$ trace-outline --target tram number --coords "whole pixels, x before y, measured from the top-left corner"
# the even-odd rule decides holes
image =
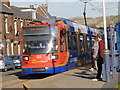
[[[41,58],[41,55],[37,55],[37,58]]]

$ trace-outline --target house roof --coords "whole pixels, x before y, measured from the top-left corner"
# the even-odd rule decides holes
[[[14,13],[10,10],[10,6],[9,8],[8,6],[4,4],[0,4],[0,13],[7,14],[12,14]]]
[[[32,19],[29,14],[27,14],[21,11],[18,7],[14,6],[11,6],[11,10],[14,14],[14,17],[21,18]]]
[[[44,15],[44,17],[48,18],[52,18],[52,17],[43,7],[39,5],[40,6],[36,9],[40,8],[38,9],[41,9]],[[36,11],[40,13],[37,9]]]
[[[41,6],[40,5],[38,9],[40,9],[42,13],[39,12],[39,10],[38,12],[36,8],[32,8],[20,7],[20,8],[15,6],[7,7],[9,6],[2,4],[4,5],[0,4],[0,12],[4,13],[7,14],[5,13],[9,14],[13,14],[14,17],[19,18],[32,19],[33,19],[33,14],[32,16],[33,12],[32,10],[35,10],[36,12],[36,20],[40,20],[40,21],[45,19],[48,18],[48,19],[52,18],[50,14],[44,10],[45,9]],[[31,9],[31,11],[27,11],[23,12],[22,10],[28,10],[26,9]]]
[[[34,13],[32,12],[36,12],[36,19],[37,20],[41,21],[45,19],[46,18],[39,13],[35,11],[37,10],[35,9],[37,8],[31,8],[23,7],[19,7],[21,10],[22,11],[28,15],[32,18],[33,14]]]
[[[32,9],[36,10],[36,8],[32,8],[24,7],[18,7],[18,8],[23,10],[24,9]]]
[[[32,19],[29,14],[27,14],[21,11],[18,7],[14,6],[8,7],[8,6],[4,4],[0,4],[0,13],[7,14],[12,14],[14,17],[19,18]]]

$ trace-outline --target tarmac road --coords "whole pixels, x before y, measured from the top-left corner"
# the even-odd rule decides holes
[[[14,70],[10,70],[6,72],[0,72],[1,73],[1,77],[2,79],[0,83],[0,84],[2,87],[3,88],[24,88],[22,87],[23,83],[30,82],[37,80],[39,80],[45,78],[49,76],[52,76],[50,75],[43,75],[45,74],[36,75],[22,76],[21,70],[22,71],[21,69],[18,69]],[[11,87],[14,86],[16,87]]]
[[[21,72],[23,70],[19,69],[14,69],[16,70],[10,70],[6,72],[1,72],[2,74],[2,82],[9,81],[13,79],[17,79],[18,77],[22,75]]]

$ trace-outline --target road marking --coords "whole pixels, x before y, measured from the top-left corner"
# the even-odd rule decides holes
[[[23,84],[23,88],[26,90],[30,88],[31,87],[26,84]]]

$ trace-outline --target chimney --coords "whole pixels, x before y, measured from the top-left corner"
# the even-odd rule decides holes
[[[9,8],[10,6],[10,1],[8,0],[0,0],[0,4],[6,4]]]
[[[28,8],[34,8],[34,5],[28,5]]]
[[[47,4],[42,4],[43,9],[47,12],[48,12],[48,8]]]

